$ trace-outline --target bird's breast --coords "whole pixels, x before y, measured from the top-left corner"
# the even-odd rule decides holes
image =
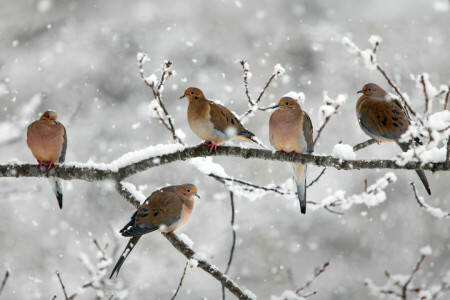
[[[27,143],[35,158],[39,161],[54,162],[58,161],[61,154],[64,138],[63,133],[60,128],[56,125],[52,125],[42,122],[36,121],[29,126],[27,134]]]
[[[306,141],[303,134],[302,115],[296,115],[296,111],[284,111],[276,110],[272,115],[269,122],[269,133],[270,141],[272,145],[276,150],[290,152],[294,151],[300,153],[302,153],[306,147]]]

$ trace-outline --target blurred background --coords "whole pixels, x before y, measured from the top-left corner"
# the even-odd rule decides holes
[[[186,116],[187,101],[177,100],[188,86],[200,87],[209,99],[219,99],[239,115],[248,108],[239,60],[247,58],[253,75],[249,81],[250,92],[256,99],[277,63],[286,68],[286,74],[272,83],[262,100],[262,105],[269,105],[289,91],[303,92],[307,98],[302,108],[308,112],[316,129],[320,126],[318,112],[325,91],[334,99],[340,92],[350,96],[338,115],[332,118],[315,149],[317,153],[329,153],[337,142],[353,145],[368,139],[359,128],[355,114],[356,92],[367,82],[375,82],[392,91],[378,72],[368,70],[340,42],[345,35],[363,49],[371,47],[367,39],[373,34],[381,35],[383,41],[378,50],[378,60],[404,92],[408,93],[418,111],[424,108],[423,95],[409,75],[427,71],[434,86],[450,83],[448,54],[450,35],[449,2],[444,0],[318,1],[199,1],[109,1],[0,0],[0,164],[15,160],[34,163],[34,158],[26,145],[26,126],[48,109],[55,109],[68,134],[67,162],[109,162],[125,153],[161,143],[171,143],[171,134],[149,116],[148,106],[153,97],[151,91],[140,79],[136,58],[137,52],[147,52],[152,61],[145,65],[147,76],[157,70],[165,59],[173,60],[176,73],[165,85],[163,99],[178,128],[182,128],[190,145],[201,142],[189,129]],[[368,277],[381,286],[385,281],[384,270],[408,275],[416,263],[421,246],[430,245],[434,252],[425,261],[414,284],[438,284],[450,268],[450,221],[435,219],[418,206],[408,182],[414,181],[428,204],[450,211],[449,173],[427,173],[433,195],[428,197],[416,174],[409,171],[394,171],[399,180],[386,189],[387,200],[376,207],[354,206],[341,216],[319,209],[300,216],[296,198],[269,194],[254,201],[241,197],[235,198],[237,242],[229,277],[263,299],[303,286],[317,267],[330,260],[332,265],[314,283],[310,290],[319,292],[312,299],[372,299],[363,281]],[[134,208],[116,193],[111,182],[64,181],[64,210],[59,210],[48,180],[35,178],[0,178],[0,278],[6,269],[11,273],[2,295],[3,299],[63,299],[63,294],[54,271],[60,272],[69,293],[76,292],[91,277],[78,257],[85,254],[94,264],[97,253],[93,238],[102,246],[109,244],[108,253],[116,244],[121,252],[128,241],[117,233],[133,214]],[[140,173],[128,179],[146,195],[162,185],[191,182],[197,185],[201,196],[187,225],[180,230],[194,240],[194,249],[205,254],[212,264],[225,269],[232,240],[230,222],[231,211],[228,189],[186,162],[177,162]],[[178,285],[186,260],[161,234],[151,234],[144,237],[123,266],[118,280],[130,299],[169,299]],[[290,164],[265,161],[218,157],[213,160],[223,165],[228,174],[259,185],[280,184],[292,177]],[[388,170],[339,171],[330,168],[317,184],[308,189],[308,198],[318,202],[340,188],[350,195],[364,191],[364,178],[371,184]],[[218,282],[202,270],[188,268],[178,299],[221,299],[221,288]],[[394,144],[371,145],[357,154],[357,158],[392,158],[401,151]],[[259,112],[245,125],[268,146],[268,112]],[[75,299],[94,299],[95,292],[88,288]],[[309,166],[308,182],[320,173],[321,168]],[[435,101],[434,110],[443,106]]]

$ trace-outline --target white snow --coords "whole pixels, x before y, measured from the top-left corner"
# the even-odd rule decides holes
[[[284,68],[280,65],[282,64],[276,64],[274,67],[273,74],[277,76],[274,76],[277,78],[281,76],[286,72]]]
[[[305,96],[303,92],[299,92],[291,91],[287,93],[282,97],[288,97],[292,98],[296,100],[301,104],[303,104],[305,101]]]
[[[289,290],[285,290],[280,296],[276,296],[272,295],[270,299],[271,300],[303,300],[306,299],[298,295],[293,291]]]
[[[348,160],[351,160],[356,158],[356,154],[353,150],[353,148],[351,145],[345,144],[338,144],[334,145],[331,156],[337,158]]]
[[[135,185],[131,183],[122,181],[121,183],[123,187],[124,188],[132,194],[134,198],[140,202],[142,204],[147,198],[141,191],[137,189]]]
[[[189,246],[191,248],[193,248],[194,243],[186,234],[182,233],[178,235],[178,238],[183,242]]]
[[[420,254],[426,256],[428,256],[432,254],[432,249],[430,245],[429,245],[422,247],[420,250]]]
[[[369,39],[369,42],[374,48],[378,42],[379,45],[382,41],[382,38],[378,35],[371,35]]]

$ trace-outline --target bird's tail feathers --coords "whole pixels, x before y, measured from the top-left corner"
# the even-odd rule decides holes
[[[420,179],[424,186],[428,194],[431,195],[431,190],[426,176],[423,170],[415,170]],[[404,152],[408,151],[410,148],[410,144],[408,143],[403,143],[397,142],[397,143]],[[416,140],[414,141],[417,143],[418,143]],[[420,140],[419,141],[420,143]]]
[[[257,144],[266,149],[268,149],[268,147],[263,144],[257,137],[253,135],[254,136],[249,136],[237,135],[235,138],[246,142],[253,143]]]
[[[306,213],[306,174],[307,166],[303,164],[297,163],[293,163],[294,175],[295,180],[297,188],[298,197],[300,205],[301,213],[304,214]]]
[[[131,238],[123,252],[115,266],[109,278],[111,279],[113,276],[115,272],[118,276],[118,274],[122,265],[139,240],[141,237],[142,236],[137,236]]]
[[[63,203],[63,195],[62,186],[62,182],[60,179],[51,177],[53,178],[51,178],[49,179],[51,184],[52,184],[53,189],[53,193],[54,193],[57,199],[58,203],[60,209],[62,209]]]

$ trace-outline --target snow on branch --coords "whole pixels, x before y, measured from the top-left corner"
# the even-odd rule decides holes
[[[344,210],[347,210],[351,207],[356,204],[363,204],[368,207],[372,207],[377,205],[386,200],[386,194],[384,191],[389,184],[396,182],[397,178],[392,172],[388,172],[382,177],[377,180],[373,185],[367,186],[367,180],[365,180],[365,186],[364,190],[361,194],[353,195],[346,197],[345,195],[345,191],[341,190],[338,190],[331,195],[327,197],[320,202],[313,203],[313,207],[339,207]]]
[[[239,117],[240,120],[243,119],[248,116],[252,116],[258,110],[265,111],[271,107],[261,108],[258,105],[262,97],[274,78],[280,77],[285,73],[285,69],[279,64],[275,65],[273,72],[271,76],[266,83],[264,87],[261,91],[257,99],[253,100],[249,92],[248,87],[248,79],[252,78],[252,74],[249,70],[249,63],[245,60],[239,61],[243,69],[245,93],[247,97],[249,104],[249,108],[244,114]]]
[[[423,197],[419,196],[416,188],[414,183],[410,182],[414,192],[415,198],[421,208],[425,209],[428,213],[434,217],[439,219],[443,219],[450,218],[450,213],[442,211],[440,208],[436,208],[432,207],[426,203]]]
[[[315,139],[314,138],[313,147],[314,147],[321,133],[329,121],[332,116],[337,113],[340,106],[344,104],[348,97],[346,94],[339,94],[336,99],[331,99],[325,91],[324,94],[323,101],[326,105],[322,105],[319,109],[319,114],[320,126]]]
[[[399,299],[406,300],[409,294],[415,294],[417,299],[436,299],[446,292],[450,291],[450,276],[447,275],[441,283],[436,285],[437,284],[427,287],[424,283],[419,287],[415,287],[412,282],[414,277],[417,273],[426,257],[432,254],[432,249],[430,246],[426,246],[420,249],[420,253],[421,255],[414,268],[410,274],[392,274],[385,270],[385,275],[388,281],[382,286],[378,286],[370,279],[366,279],[365,284],[373,295],[385,299]]]
[[[146,85],[150,87],[153,93],[154,99],[149,105],[150,111],[150,115],[164,125],[171,133],[174,140],[181,144],[183,144],[182,140],[175,130],[173,118],[168,112],[162,100],[162,93],[164,89],[164,84],[167,79],[171,76],[175,75],[176,73],[172,68],[173,62],[169,60],[164,61],[163,66],[157,71],[161,71],[161,76],[159,80],[156,74],[154,73],[147,77],[145,76],[143,67],[145,63],[151,61],[147,54],[143,53],[138,53],[137,56],[139,71],[142,79]]]
[[[199,267],[208,273],[222,284],[222,285],[239,299],[245,300],[256,299],[256,296],[250,291],[244,290],[240,287],[226,275],[213,265],[210,264],[202,253],[197,253],[192,250],[191,245],[185,242],[186,238],[182,238],[173,232],[168,233],[161,233],[172,245],[188,259],[191,266]],[[121,188],[121,193],[135,208],[139,207],[139,202],[129,190],[123,186]]]
[[[35,164],[27,164],[16,162],[0,165],[0,177],[57,177],[66,180],[78,179],[88,181],[97,181],[109,179],[117,180],[121,180],[137,173],[178,161],[182,161],[195,158],[214,156],[229,156],[238,157],[246,159],[252,158],[256,159],[286,162],[295,162],[325,167],[333,167],[340,170],[367,169],[394,169],[440,171],[450,171],[450,163],[443,158],[442,161],[430,163],[411,161],[405,163],[399,164],[394,160],[366,159],[359,160],[355,159],[343,159],[325,155],[303,154],[298,154],[294,158],[269,150],[249,148],[244,148],[233,146],[219,146],[216,151],[212,152],[206,147],[193,147],[181,148],[177,151],[172,150],[167,153],[162,152],[157,154],[142,155],[137,158],[131,156],[127,164],[96,164],[91,162],[87,163],[67,163],[56,166],[49,170],[46,168],[38,169]],[[174,145],[160,145],[161,147],[172,146]]]

